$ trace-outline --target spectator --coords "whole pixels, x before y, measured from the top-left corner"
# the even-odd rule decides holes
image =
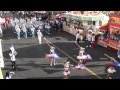
[[[79,30],[76,35],[76,41],[78,45],[80,40],[80,35]]]

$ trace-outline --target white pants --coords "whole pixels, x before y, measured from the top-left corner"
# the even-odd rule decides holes
[[[39,44],[41,44],[41,38],[42,40],[41,36],[38,36]]]

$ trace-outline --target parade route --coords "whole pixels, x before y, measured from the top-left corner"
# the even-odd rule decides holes
[[[4,65],[2,64],[4,68],[0,68],[0,79],[3,79],[5,76],[7,71],[13,71],[13,74],[14,73],[11,79],[64,79],[64,73],[63,75],[64,70],[64,66],[65,60],[69,60],[70,62],[70,75],[69,79],[106,79],[107,74],[107,70],[106,63],[112,59],[110,58],[113,58],[115,62],[120,62],[120,60],[117,56],[117,52],[111,50],[107,48],[100,46],[95,43],[95,48],[89,47],[88,46],[91,42],[90,40],[89,44],[86,40],[82,41],[81,42],[80,40],[79,45],[76,40],[77,34],[76,37],[72,35],[74,33],[76,32],[72,32],[73,31],[77,30],[79,29],[72,30],[73,28],[69,27],[70,30],[63,30],[64,24],[62,28],[62,26],[63,22],[55,21],[55,22],[52,27],[52,19],[51,21],[44,18],[43,21],[40,17],[39,19],[35,17],[30,19],[26,19],[26,22],[24,17],[20,15],[16,14],[13,16],[12,13],[8,13],[6,17],[8,16],[16,18],[15,24],[17,24],[15,26],[9,23],[3,30],[3,37],[1,37],[2,42],[0,46],[3,48],[1,48],[1,52],[0,54],[2,59],[4,59]],[[86,54],[82,56],[85,56],[90,55],[93,59],[87,60],[82,63],[85,67],[85,69],[81,70],[76,70],[72,68],[76,66],[81,62],[77,59],[78,54],[81,58],[79,51],[81,47],[85,48],[85,52]],[[52,46],[56,47],[55,48],[55,52],[60,58],[56,60],[56,65],[52,66],[50,64],[50,60],[45,56],[51,54],[50,51],[50,47]],[[11,45],[13,45],[17,53],[15,62],[16,62],[16,70],[14,72],[12,68],[13,67],[14,69],[15,65],[13,66],[12,66],[13,62],[10,56],[10,49]],[[119,76],[120,70],[120,66],[116,66],[115,68],[116,72],[113,75],[112,79],[120,79],[120,74]],[[25,23],[21,22],[22,18],[24,18]],[[18,19],[21,18],[21,20],[17,22],[17,19]],[[72,34],[70,34],[69,35],[70,31]],[[93,34],[92,37],[94,36]],[[14,52],[13,55],[14,57]]]
[[[6,71],[11,69],[11,64],[10,59],[8,55],[9,48],[11,43],[13,43],[15,48],[18,53],[17,57],[16,55],[17,71],[15,71],[15,76],[14,74],[13,79],[62,79],[64,78],[63,71],[64,71],[63,66],[62,64],[59,64],[55,66],[51,67],[50,65],[50,61],[45,58],[45,54],[48,53],[49,53],[49,45],[47,45],[45,40],[42,40],[42,44],[40,46],[38,43],[38,39],[36,38],[31,38],[25,39],[23,38],[19,40],[17,39],[9,38],[11,39],[7,39],[3,40],[3,54],[5,58],[5,69],[3,70],[3,74],[4,76]],[[106,77],[105,65],[108,60],[109,62],[109,58],[107,58],[104,55],[105,52],[106,53],[112,57],[117,57],[116,53],[104,48],[105,47],[98,46],[97,45],[95,49],[90,48],[86,48],[86,52],[88,53],[92,56],[93,60],[91,61],[89,61],[85,64],[89,69],[79,71],[73,70],[71,68],[71,72],[70,79],[98,79],[102,78],[105,79]],[[70,42],[73,41],[74,41],[75,37],[65,32],[57,33],[58,32],[54,32],[50,35],[46,35],[47,39],[54,45],[57,47],[56,51],[58,54],[62,59],[56,61],[59,63],[64,63],[64,62],[68,57],[71,63],[72,64],[76,65],[78,61],[77,62],[76,55],[77,57],[79,49],[75,42]],[[114,73],[114,78],[120,78],[118,75],[118,73]],[[80,43],[80,46],[85,47],[86,45],[85,41],[84,43]],[[97,78],[96,76],[96,72],[98,76]],[[63,53],[64,52],[68,55],[66,55]],[[106,58],[106,59],[100,59],[102,58]],[[76,60],[76,61],[73,61],[72,59]],[[116,69],[119,70],[119,68]],[[57,49],[59,48],[60,50]],[[103,51],[104,53],[102,53]],[[64,51],[61,51],[62,50]]]

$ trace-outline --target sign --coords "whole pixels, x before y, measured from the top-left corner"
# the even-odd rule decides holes
[[[0,24],[4,24],[5,22],[5,18],[0,18]]]
[[[66,18],[75,19],[75,20],[88,21],[99,21],[104,20],[104,16],[101,16],[97,17],[99,16],[94,17],[86,16],[79,16],[69,15],[65,15]]]

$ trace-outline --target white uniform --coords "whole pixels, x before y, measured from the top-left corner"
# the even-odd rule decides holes
[[[91,43],[92,37],[91,33],[90,35],[89,33],[87,37],[88,41],[90,41]]]
[[[14,53],[11,57],[11,61],[15,61],[16,59]]]
[[[43,35],[42,34],[39,30],[37,33],[39,42],[40,45],[41,43],[42,39],[41,41]]]
[[[95,36],[92,36],[92,42],[95,42]]]
[[[70,75],[70,71],[65,71],[63,72],[64,76]]]
[[[111,66],[109,69],[108,67],[108,71],[107,69],[108,73],[113,73],[117,71],[113,68],[112,70]]]
[[[76,35],[76,42],[79,37],[80,40],[80,34],[78,32]]]
[[[15,49],[12,45],[10,48],[10,49],[13,54],[15,50]]]

